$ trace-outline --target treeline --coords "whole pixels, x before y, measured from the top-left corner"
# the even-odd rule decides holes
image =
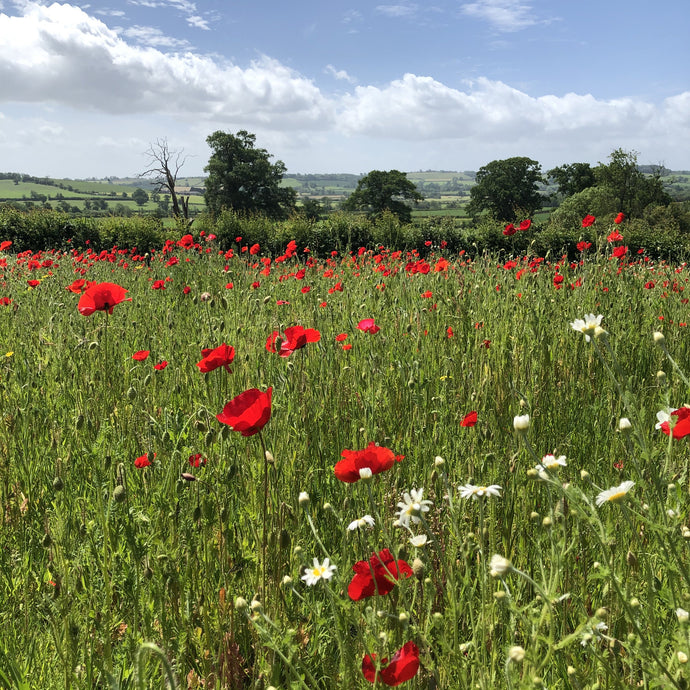
[[[615,212],[606,212],[598,215],[593,226],[581,227],[584,214],[576,207],[559,208],[546,223],[533,222],[528,230],[505,235],[503,223],[484,216],[474,223],[458,223],[452,218],[427,218],[417,222],[404,223],[392,213],[386,212],[374,218],[354,213],[337,212],[317,221],[297,212],[285,220],[272,220],[259,214],[243,214],[226,210],[213,217],[207,214],[198,215],[191,229],[181,222],[178,228],[164,228],[161,219],[150,216],[91,218],[74,218],[64,213],[42,209],[22,211],[7,205],[0,205],[0,241],[12,241],[11,251],[81,248],[89,247],[96,252],[116,246],[123,249],[136,248],[141,253],[161,248],[167,239],[176,240],[192,230],[196,240],[203,244],[214,235],[211,246],[221,250],[259,244],[262,254],[281,255],[290,241],[295,241],[301,253],[307,247],[311,255],[326,256],[333,252],[357,252],[360,248],[416,251],[423,257],[434,251],[450,256],[463,251],[470,257],[488,252],[508,256],[527,253],[559,259],[565,253],[572,259],[579,255],[578,242],[592,243],[590,251],[608,251],[607,237],[615,227],[623,234],[628,259],[633,260],[639,251],[652,258],[679,261],[690,259],[690,201],[647,208],[641,217],[625,220],[619,225],[614,225]]]

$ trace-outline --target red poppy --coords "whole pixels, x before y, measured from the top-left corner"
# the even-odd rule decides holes
[[[454,332],[452,328],[453,327],[448,327],[446,333],[447,331],[447,337],[450,338],[454,337]]]
[[[14,301],[10,298],[5,296],[1,298],[0,299],[0,305],[4,306],[8,306]]]
[[[615,225],[616,224],[620,224],[625,219],[625,215],[623,212],[619,212],[614,220]]]
[[[146,350],[141,350],[136,352],[132,355],[132,359],[136,361],[143,361],[147,359],[150,353],[150,351]]]
[[[526,219],[520,222],[519,229],[520,231],[524,231],[528,230],[531,226],[532,221],[530,220],[532,219]]]
[[[413,574],[413,570],[407,562],[401,559],[396,561],[392,554],[387,548],[377,554],[373,553],[369,561],[362,560],[355,563],[352,568],[355,574],[348,587],[348,595],[354,602],[376,595],[386,595],[393,590],[400,575],[409,577]]]
[[[194,246],[194,240],[192,234],[185,234],[176,243],[177,246],[189,249]]]
[[[160,289],[165,289],[165,281],[163,280],[157,280],[153,282],[151,287],[155,290]]]
[[[334,468],[335,476],[341,481],[348,483],[357,482],[360,478],[360,469],[369,468],[373,474],[378,474],[391,468],[395,461],[395,456],[391,449],[377,445],[371,441],[365,450],[354,450],[344,449],[341,454],[344,459],[337,462]]]
[[[187,295],[188,294],[191,292],[191,287],[189,286],[185,286],[183,289],[183,294]]]
[[[503,231],[503,235],[506,236],[510,236],[516,233],[517,231],[513,224],[512,223],[507,225],[506,225]]]
[[[188,459],[189,465],[193,467],[197,467],[197,468],[201,465],[207,465],[207,459],[200,452],[195,454],[191,454]]]
[[[362,331],[367,333],[374,334],[380,331],[380,327],[375,324],[374,318],[367,318],[363,319],[358,323],[357,328]]]
[[[65,289],[75,294],[81,294],[92,285],[96,283],[93,281],[87,281],[83,279],[78,279],[68,286],[67,285]]]
[[[134,464],[136,468],[143,468],[151,465],[152,463],[149,458],[149,454],[145,454],[140,456],[135,460]],[[152,456],[154,458],[156,457],[156,453],[153,453]]]
[[[595,222],[596,219],[595,216],[588,214],[583,218],[582,223],[582,227],[584,228],[592,226]]]
[[[432,291],[425,291],[425,292],[421,294],[421,297],[426,299],[431,298],[433,294]]]
[[[342,345],[342,349],[345,351],[352,349],[352,344],[348,343]]]
[[[347,339],[348,335],[345,333],[339,333],[341,334],[337,335],[335,339],[337,342],[341,342]]]
[[[682,407],[670,413],[671,417],[675,417],[676,421],[673,427],[672,436],[675,439],[681,439],[690,434],[690,407]],[[669,422],[663,422],[659,427],[665,435],[669,435],[671,430]]]
[[[222,412],[216,416],[218,421],[231,427],[234,431],[238,431],[244,436],[251,436],[259,432],[269,420],[271,415],[271,407],[272,387],[269,387],[265,393],[257,389],[249,389],[240,394],[227,403]]]
[[[154,365],[154,369],[159,371],[163,370],[168,366],[168,362],[166,361],[162,361]]]
[[[102,283],[92,283],[81,296],[78,305],[78,309],[81,314],[85,316],[91,315],[96,311],[104,311],[111,315],[115,306],[124,301],[132,301],[124,296],[128,291],[116,283],[104,282]]]
[[[607,241],[610,243],[617,241],[622,241],[624,238],[622,234],[616,229],[611,233],[607,236]]]
[[[259,253],[260,249],[260,245],[258,243],[253,245],[252,245],[249,251],[251,255],[255,255],[255,254]]]
[[[478,416],[477,411],[471,411],[470,413],[466,414],[460,424],[461,427],[473,427],[477,422]]]
[[[203,349],[201,352],[203,359],[196,364],[202,373],[210,372],[220,367],[224,367],[228,373],[232,373],[229,366],[233,361],[235,353],[234,347],[223,344],[213,349]]]
[[[365,679],[372,683],[379,681],[389,686],[397,686],[413,678],[419,670],[419,650],[414,642],[408,641],[389,661],[386,657],[381,660],[381,669],[377,671],[375,665],[376,654],[365,655],[362,662],[362,671]],[[384,668],[383,664],[387,664]]]
[[[0,243],[0,251],[3,251],[8,248],[12,245],[12,241],[3,241],[1,242]]]
[[[578,250],[578,251],[582,252],[590,248],[591,248],[592,244],[591,242],[581,241],[579,242],[578,242],[576,246]]]
[[[296,350],[305,347],[307,343],[320,341],[321,335],[318,330],[309,328],[306,329],[299,325],[286,328],[283,336],[277,331],[273,331],[266,341],[266,349],[273,353],[278,352],[281,357],[288,357]]]
[[[32,288],[33,288],[37,287],[40,283],[40,281],[35,279],[30,279],[32,280],[27,280],[27,285]]]
[[[628,246],[617,246],[619,247],[615,247],[612,253],[613,257],[618,258],[624,257],[628,250]]]
[[[256,281],[252,283],[251,286],[252,289],[256,289],[260,287],[260,282],[258,281]]]

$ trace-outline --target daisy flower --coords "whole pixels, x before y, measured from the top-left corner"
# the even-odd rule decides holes
[[[619,485],[620,486],[612,487],[599,493],[595,501],[597,506],[601,506],[605,503],[617,503],[621,501],[632,488],[635,484],[635,482],[628,480]]]
[[[313,565],[307,568],[301,578],[308,586],[312,586],[322,579],[327,580],[331,579],[337,567],[337,566],[329,564],[329,559],[328,557],[324,559],[323,563],[319,563],[317,558],[313,558]]]
[[[362,529],[366,527],[373,528],[375,523],[374,519],[371,515],[367,514],[362,517],[358,519],[353,521],[348,525],[347,529],[350,531],[354,531],[358,529]]]
[[[539,474],[540,478],[545,479],[548,475],[548,473],[554,473],[558,471],[559,467],[564,467],[567,465],[566,460],[566,456],[562,455],[557,458],[552,454],[547,454],[542,459],[542,463],[537,464],[535,468]]]
[[[596,328],[600,326],[603,316],[601,315],[596,316],[593,314],[586,314],[584,319],[577,319],[570,323],[572,329],[584,333],[586,342],[590,342],[592,334],[593,336]]]
[[[480,497],[501,496],[500,492],[503,488],[499,485],[481,486],[473,485],[469,483],[458,487],[461,497],[467,499],[473,498],[475,500]]]
[[[429,511],[432,501],[423,499],[423,488],[419,489],[413,489],[409,492],[403,493],[403,501],[397,504],[399,509],[396,513],[397,519],[394,523],[395,526],[405,527],[409,528],[410,522],[418,525],[421,521],[420,515]]]

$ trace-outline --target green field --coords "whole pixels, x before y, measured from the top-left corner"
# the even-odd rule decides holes
[[[1,338],[0,529],[0,686],[15,688],[161,687],[163,671],[175,687],[352,689],[398,684],[411,688],[683,688],[690,649],[690,510],[687,400],[690,368],[686,266],[612,257],[610,245],[579,261],[551,263],[531,255],[477,257],[435,249],[426,257],[383,249],[314,257],[298,248],[276,261],[261,250],[219,254],[203,243],[158,254],[148,263],[132,253],[47,252],[29,257],[4,253]]]

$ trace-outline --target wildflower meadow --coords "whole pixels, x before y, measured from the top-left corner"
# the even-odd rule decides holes
[[[278,256],[237,237],[232,249],[220,250],[211,236],[177,235],[147,255],[133,248],[14,251],[10,242],[0,243],[0,389],[3,393],[0,426],[0,688],[233,688],[290,689],[425,688],[686,688],[690,653],[690,417],[688,267],[628,251],[623,214],[608,228],[589,215],[581,223],[598,241],[578,243],[578,256],[475,254],[429,241],[424,253],[374,245],[317,255],[291,241]],[[527,220],[503,234],[534,232]]]

